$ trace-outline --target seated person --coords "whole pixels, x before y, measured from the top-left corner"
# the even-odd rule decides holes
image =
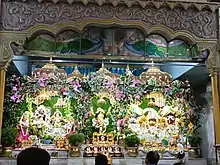
[[[50,160],[50,156],[48,152],[45,150],[38,148],[28,148],[24,150],[19,153],[17,157],[17,165],[49,165]]]
[[[107,156],[106,156],[102,154],[98,154],[95,158],[95,165],[108,165],[108,160]]]
[[[146,160],[145,161],[146,165],[157,165],[159,161],[160,157],[158,153],[154,151],[150,151],[147,153]]]

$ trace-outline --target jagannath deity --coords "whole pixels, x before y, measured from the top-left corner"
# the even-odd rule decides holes
[[[155,147],[159,149],[159,145],[161,147],[165,146],[173,146],[173,145],[177,147],[178,142],[181,141],[183,144],[184,138],[179,128],[181,123],[181,119],[177,117],[176,112],[178,112],[178,107],[172,106],[166,106],[164,103],[166,102],[161,98],[153,99],[150,97],[148,97],[148,103],[145,108],[140,108],[141,103],[136,101],[134,105],[133,102],[130,107],[131,114],[130,115],[129,124],[129,128],[135,132],[139,135],[139,137],[144,144],[153,144],[150,146]],[[155,100],[157,100],[157,105],[155,104]],[[159,93],[157,96],[160,96]],[[153,95],[156,96],[155,94]],[[157,106],[159,105],[160,107]]]

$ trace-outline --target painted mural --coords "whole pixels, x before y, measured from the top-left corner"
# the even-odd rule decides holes
[[[171,57],[193,57],[198,56],[197,47],[191,47],[181,40],[174,40],[167,42],[165,38],[159,35],[155,34],[145,37],[141,30],[135,29],[105,28],[107,29],[101,28],[92,27],[84,30],[83,33],[78,33],[74,31],[65,31],[54,37],[47,34],[37,36],[37,37],[27,42],[26,47],[29,51],[33,51],[48,52],[55,53],[63,55],[97,55],[120,56],[135,56],[156,57],[160,58]]]

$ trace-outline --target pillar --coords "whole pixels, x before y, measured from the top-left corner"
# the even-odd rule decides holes
[[[219,130],[220,122],[220,91],[219,74],[219,70],[212,71],[211,74],[212,91],[212,95],[213,109],[214,122],[215,138],[216,155],[216,161],[219,162],[220,140],[220,128]]]
[[[1,144],[2,128],[3,112],[4,97],[5,87],[5,83],[6,73],[5,68],[0,68],[0,144]]]

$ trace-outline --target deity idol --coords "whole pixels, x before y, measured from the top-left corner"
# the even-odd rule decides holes
[[[74,134],[78,132],[79,124],[77,120],[74,120],[72,116],[71,115],[70,113],[67,118],[67,121],[65,126],[66,128],[66,137],[68,138],[69,135],[73,133]]]
[[[47,127],[49,127],[48,123],[45,121],[47,114],[47,108],[44,106],[42,105],[38,107],[34,113],[32,121],[32,125],[31,127],[35,135],[39,136],[37,137],[42,137],[47,129]]]
[[[56,110],[52,117],[51,118],[51,119],[53,130],[52,134],[56,137],[58,136],[62,137],[66,136],[66,130],[64,125],[62,125],[64,121],[62,114],[59,110]]]
[[[60,128],[61,126],[61,122],[63,122],[63,120],[62,113],[57,109],[51,118],[52,123],[55,129],[56,128]]]
[[[97,115],[97,117],[92,120],[93,124],[94,127],[99,128],[99,133],[101,134],[105,133],[107,127],[109,123],[109,122],[108,118],[105,118],[105,112],[102,108],[98,108],[96,113]]]
[[[71,115],[73,114],[69,114],[66,120],[66,132],[68,136],[72,131],[73,126],[74,122],[74,120],[72,116]]]
[[[152,108],[147,108],[148,110],[148,133],[150,134],[149,137],[150,138],[149,141],[152,142],[156,141],[158,132],[159,131],[158,126],[158,122],[159,116],[157,112],[157,111]],[[147,139],[146,139],[147,141],[149,140]]]
[[[28,132],[29,122],[29,112],[25,112],[22,116],[17,126],[18,132],[18,138],[17,136],[16,140],[20,145],[22,142],[23,141],[29,141],[29,137],[30,137]]]

